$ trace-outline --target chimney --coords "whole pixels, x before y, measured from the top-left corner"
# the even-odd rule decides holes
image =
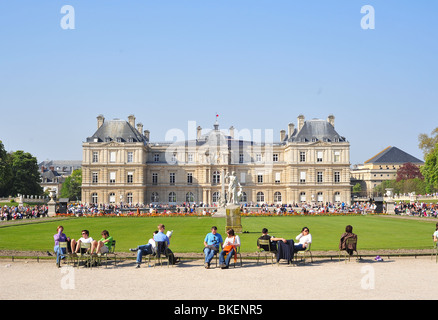
[[[146,141],[148,141],[149,143],[150,137],[150,131],[149,130],[145,130],[144,133],[144,137],[145,135]]]
[[[200,140],[201,138],[202,130],[201,126],[198,126],[197,129],[197,140]]]
[[[286,131],[285,130],[281,130],[280,133],[280,141],[284,141],[286,135]]]
[[[300,131],[304,125],[305,119],[306,118],[302,115],[299,115],[297,119],[298,132],[299,131]]]
[[[328,116],[327,120],[334,128],[335,122],[334,124],[335,120],[335,118],[332,114]]]
[[[104,117],[103,115],[99,115],[97,118],[97,128],[99,129],[104,123],[105,118]]]
[[[135,128],[135,119],[136,119],[134,115],[130,115],[128,118],[129,124],[133,127]]]
[[[294,132],[295,125],[293,123],[289,123],[288,128],[288,138],[289,140],[292,136]]]
[[[232,138],[230,139],[234,139],[234,128],[232,125],[229,129],[229,136]]]
[[[143,124],[142,123],[138,123],[137,126],[137,130],[141,135],[143,131]]]

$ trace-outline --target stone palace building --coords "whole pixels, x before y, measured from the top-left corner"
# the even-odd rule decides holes
[[[150,140],[150,132],[143,129],[143,125],[135,122],[136,118],[130,114],[128,121],[117,119],[107,121],[101,114],[97,118],[97,131],[83,143],[83,153],[82,168],[83,172],[82,199],[83,203],[108,204],[174,204],[191,203],[215,205],[221,200],[222,184],[227,173],[235,172],[243,191],[240,199],[241,203],[255,204],[338,203],[342,202],[349,203],[351,199],[349,142],[335,131],[334,116],[330,115],[326,120],[317,119],[307,120],[302,115],[298,116],[296,125],[290,122],[286,130],[280,130],[280,141],[272,142],[273,133],[266,129],[263,141],[261,130],[238,130],[232,127],[227,130],[220,130],[218,121],[214,123],[213,128],[205,131],[200,127],[194,127],[192,139],[177,139],[173,142],[154,142]]]

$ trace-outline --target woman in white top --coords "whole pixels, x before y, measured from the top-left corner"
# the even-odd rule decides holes
[[[240,238],[237,234],[236,236],[233,229],[229,229],[228,231],[227,229],[227,238],[224,240],[223,245],[223,249],[219,255],[219,262],[221,269],[225,269],[229,267],[229,263],[237,248],[235,247],[240,247],[241,243],[240,242]]]
[[[312,237],[307,227],[304,227],[301,232],[296,238],[296,240],[299,240],[299,243],[294,245],[294,251],[301,251],[305,250],[312,241]]]

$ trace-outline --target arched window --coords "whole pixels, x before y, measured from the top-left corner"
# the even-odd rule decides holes
[[[240,202],[247,202],[247,196],[246,192],[242,192],[242,193],[241,197]]]
[[[153,192],[151,195],[151,201],[152,203],[156,203],[159,202],[159,194],[157,192]]]
[[[220,199],[220,193],[218,192],[214,192],[212,195],[212,202],[214,203],[218,203]]]
[[[264,194],[263,192],[258,192],[257,195],[257,202],[263,202],[265,201]]]
[[[186,195],[186,202],[192,202],[196,201],[194,199],[194,194],[192,192],[188,192]]]
[[[282,200],[282,196],[280,192],[275,192],[274,195],[274,202],[281,202]]]
[[[91,196],[91,202],[94,204],[98,204],[98,197],[97,193],[93,193]]]
[[[169,195],[169,202],[172,203],[176,202],[177,201],[176,197],[176,193],[174,192],[170,192]]]
[[[214,171],[213,174],[213,178],[212,180],[213,184],[219,184],[220,182],[220,172],[218,171]]]

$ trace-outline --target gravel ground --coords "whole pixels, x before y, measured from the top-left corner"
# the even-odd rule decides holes
[[[433,276],[438,270],[438,263],[430,256],[408,257],[387,257],[383,256],[384,260],[380,262],[374,261],[373,257],[363,257],[361,261],[340,262],[336,259],[325,258],[316,256],[313,263],[308,262],[289,265],[283,262],[279,265],[263,264],[256,265],[256,261],[244,259],[243,266],[224,270],[218,268],[204,269],[202,259],[183,259],[182,263],[172,267],[149,267],[143,264],[141,268],[136,269],[134,260],[124,259],[116,266],[110,265],[97,268],[73,268],[64,264],[58,269],[53,260],[13,259],[4,258],[0,260],[0,300],[12,300],[18,297],[23,300],[55,300],[87,299],[91,296],[95,299],[113,299],[118,300],[133,299],[206,300],[222,298],[213,292],[225,292],[228,299],[250,300],[257,299],[292,300],[298,298],[309,300],[372,300],[415,300],[436,299],[435,291],[438,286],[438,277]],[[261,292],[269,292],[276,293],[260,296]],[[165,286],[168,290],[153,290]]]

